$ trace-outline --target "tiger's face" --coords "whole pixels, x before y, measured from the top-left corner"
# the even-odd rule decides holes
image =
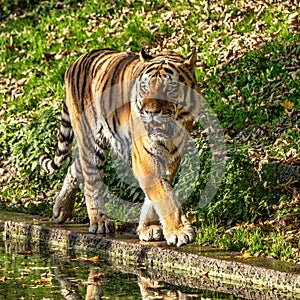
[[[140,104],[140,117],[146,126],[150,136],[154,134],[169,137],[173,136],[174,126],[174,122],[176,118],[177,105],[175,101],[179,91],[179,84],[171,78],[170,74],[165,74],[162,72],[158,71],[157,74],[152,75],[148,73],[144,74],[141,79],[139,88]]]
[[[176,128],[182,126],[181,119],[189,115],[186,109],[186,100],[190,83],[182,74],[188,74],[189,72],[184,64],[182,56],[171,56],[169,59],[166,55],[166,59],[159,58],[159,59],[154,58],[145,63],[145,67],[141,75],[139,76],[137,86],[137,104],[140,118],[144,123],[150,137],[155,137],[172,138],[176,132]]]

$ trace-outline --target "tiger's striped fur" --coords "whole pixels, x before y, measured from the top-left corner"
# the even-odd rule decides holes
[[[101,179],[106,153],[110,147],[124,159],[131,162],[134,174],[146,195],[140,218],[138,233],[141,240],[158,240],[164,236],[168,243],[179,246],[194,241],[194,231],[183,213],[170,185],[180,163],[183,148],[193,124],[196,113],[199,109],[201,95],[194,74],[196,55],[195,51],[184,57],[173,52],[167,51],[152,57],[143,51],[138,55],[131,52],[121,52],[114,50],[104,49],[91,52],[82,56],[70,66],[65,75],[65,97],[62,113],[62,118],[57,150],[53,160],[44,152],[40,158],[40,164],[48,173],[52,173],[63,165],[70,153],[74,134],[79,148],[79,153],[73,160],[53,208],[54,217],[59,222],[64,222],[72,212],[79,183],[84,182],[84,193],[90,221],[89,231],[93,233],[105,233],[114,231],[114,223],[107,217],[102,196],[105,188]]]

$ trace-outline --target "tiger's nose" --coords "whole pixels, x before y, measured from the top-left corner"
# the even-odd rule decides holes
[[[163,111],[162,110],[161,108],[155,108],[153,109],[145,109],[145,114],[150,116],[154,116],[159,114]]]

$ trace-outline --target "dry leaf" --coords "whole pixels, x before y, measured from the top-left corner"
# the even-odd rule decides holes
[[[299,12],[294,12],[296,13],[292,13],[291,16],[290,14],[287,22],[289,25],[297,25],[299,23],[298,20]]]
[[[90,262],[97,263],[99,260],[99,256],[93,256],[95,257],[88,258],[87,261],[92,261]]]
[[[108,274],[104,272],[99,272],[101,273],[95,274],[93,278],[94,282],[97,282],[103,280],[103,278],[107,277]]]
[[[45,279],[49,279],[49,278],[53,277],[53,275],[50,270],[47,270],[45,273],[41,274],[41,278]]]
[[[294,103],[290,101],[287,99],[286,100],[280,103],[280,104],[284,109],[285,112],[288,112],[290,110],[294,107]]]
[[[257,252],[252,256],[255,257],[265,257],[266,255],[262,250]]]
[[[99,262],[99,256],[95,256],[93,257],[88,258],[82,257],[77,257],[71,260],[77,261],[79,260],[82,261],[89,261],[95,263]]]
[[[204,280],[209,280],[209,279],[208,275],[209,271],[210,270],[207,269],[203,270],[203,271],[199,273],[199,277],[202,278],[206,279]]]
[[[234,257],[240,259],[241,259],[245,260],[253,257],[250,253],[246,252],[242,255],[236,256]]]
[[[34,280],[34,283],[39,284],[51,284],[52,280],[52,277],[48,277],[50,278],[46,278]]]

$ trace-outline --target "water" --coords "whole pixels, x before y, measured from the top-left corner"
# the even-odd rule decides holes
[[[53,252],[34,253],[30,251],[30,247],[24,247],[24,244],[18,245],[11,241],[0,241],[0,299],[13,300],[20,299],[24,300],[29,299],[41,299],[45,300],[60,299],[172,299],[244,299],[220,292],[208,290],[204,290],[176,285],[165,282],[163,274],[161,280],[153,279],[152,273],[148,266],[143,265],[139,266],[127,266],[120,264],[112,264],[104,257],[79,255],[71,253],[69,257]]]

